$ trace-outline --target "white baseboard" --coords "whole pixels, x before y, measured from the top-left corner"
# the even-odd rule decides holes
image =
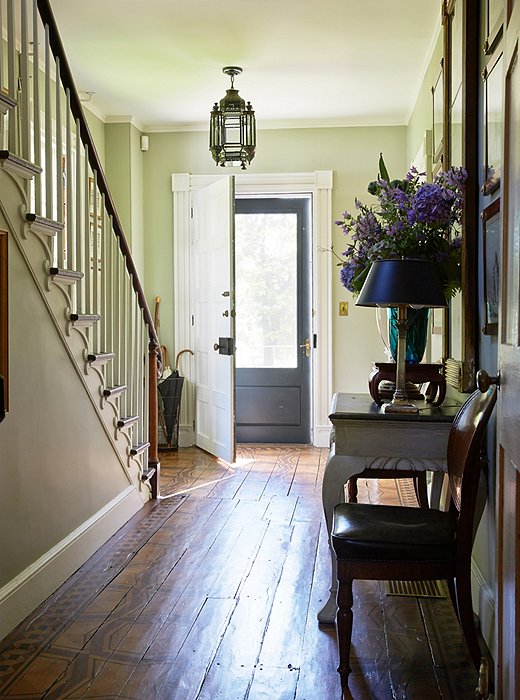
[[[493,658],[496,658],[495,639],[495,599],[493,589],[484,577],[481,571],[473,559],[472,561],[471,570],[472,587],[473,609],[477,612],[480,622],[481,633]]]
[[[330,431],[331,429],[329,424],[322,426],[315,426],[313,433],[313,445],[319,447],[328,448],[330,444]],[[193,428],[188,425],[179,425],[179,436],[178,438],[180,447],[189,447],[194,445],[194,433]]]
[[[331,428],[330,424],[322,426],[315,426],[313,433],[313,443],[314,447],[327,448],[330,446],[330,436]]]
[[[2,639],[55,591],[143,506],[143,502],[134,486],[130,486],[93,516],[0,589],[0,639]]]
[[[179,432],[178,441],[180,447],[189,447],[194,445],[194,431],[192,427],[187,424],[185,425],[179,425]]]

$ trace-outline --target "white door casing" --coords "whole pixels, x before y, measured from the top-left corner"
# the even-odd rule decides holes
[[[312,355],[313,368],[312,411],[312,439],[314,446],[329,447],[330,424],[328,416],[332,392],[332,257],[329,253],[332,239],[332,171],[317,171],[308,173],[240,174],[235,176],[236,194],[261,195],[310,194],[312,198],[312,284],[313,332],[317,337],[317,346]],[[193,175],[183,173],[172,175],[173,209],[173,246],[174,346],[176,352],[187,347],[193,347],[190,264],[191,250],[189,239],[191,208],[191,193],[222,178],[222,175]],[[194,444],[195,390],[195,363],[191,360],[184,368],[185,383],[180,419],[179,444],[184,447]]]

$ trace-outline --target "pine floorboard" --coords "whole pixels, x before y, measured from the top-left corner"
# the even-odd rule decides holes
[[[161,454],[161,499],[146,506],[39,608],[0,643],[0,700],[22,700],[80,698],[147,700],[341,700],[334,626],[317,624],[316,615],[326,599],[330,582],[330,559],[321,503],[321,482],[328,451],[307,446],[277,445],[240,445],[236,463],[228,466],[194,447]],[[356,582],[350,691],[353,700],[465,700],[473,697],[477,678],[449,601],[386,595],[380,582]],[[416,505],[409,482],[359,480],[359,501]]]

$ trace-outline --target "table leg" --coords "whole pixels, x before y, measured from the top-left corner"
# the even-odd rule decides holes
[[[320,623],[334,623],[336,616],[337,573],[335,556],[330,544],[330,537],[334,507],[339,503],[345,502],[345,484],[352,475],[359,473],[363,470],[364,462],[355,458],[342,456],[336,456],[334,443],[331,448],[325,469],[322,486],[322,500],[329,542],[329,547],[331,558],[331,585],[328,600],[318,613],[317,618]]]

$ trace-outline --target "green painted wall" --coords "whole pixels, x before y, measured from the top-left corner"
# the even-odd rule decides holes
[[[105,169],[110,188],[123,229],[131,250],[141,282],[144,284],[145,277],[144,258],[143,223],[143,155],[140,149],[140,131],[133,125],[129,123],[112,123],[105,126]]]
[[[103,167],[105,164],[105,130],[106,126],[104,122],[95,115],[84,106],[84,114],[88,124],[96,149],[99,158]]]
[[[247,172],[269,173],[329,170],[334,171],[334,186],[332,200],[333,218],[337,219],[346,208],[353,209],[355,196],[370,197],[366,192],[367,183],[376,177],[379,154],[383,150],[389,168],[395,173],[405,173],[407,166],[406,127],[370,127],[366,128],[343,128],[260,130],[257,137],[257,154]],[[185,172],[196,174],[220,173],[228,175],[231,169],[217,169],[208,150],[207,132],[187,132],[183,133],[150,133],[150,150],[144,154],[145,250],[145,287],[150,305],[157,294],[161,297],[161,340],[173,353],[173,267],[171,174]],[[333,267],[333,339],[334,391],[367,390],[366,379],[373,359],[384,359],[373,312],[354,307],[351,295],[340,285],[338,268]],[[351,300],[349,317],[340,317],[335,313],[339,300],[345,299]],[[343,251],[343,236],[337,227],[333,227],[335,247]]]

